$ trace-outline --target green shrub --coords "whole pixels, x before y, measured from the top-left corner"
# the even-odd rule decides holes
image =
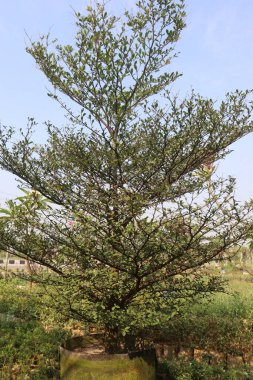
[[[224,369],[224,366],[220,365],[212,366],[202,362],[181,360],[175,360],[168,362],[163,362],[161,366],[162,372],[167,375],[169,380],[253,380],[253,374],[249,368],[245,366],[240,368],[234,369]]]
[[[155,331],[154,336],[157,339],[169,344],[173,344],[185,348],[196,348],[202,350],[207,354],[212,350],[226,357],[233,356],[240,356],[245,360],[246,356],[251,352],[253,341],[252,335],[253,317],[253,297],[245,292],[244,294],[237,293],[216,295],[212,302],[209,300],[196,305],[192,305],[183,311],[168,323]]]
[[[18,380],[29,379],[33,380],[56,379],[59,367],[58,347],[67,336],[67,332],[57,325],[46,328],[46,324],[41,318],[40,304],[36,295],[37,289],[29,290],[27,284],[14,279],[7,282],[0,280],[0,379],[8,379],[17,378]]]

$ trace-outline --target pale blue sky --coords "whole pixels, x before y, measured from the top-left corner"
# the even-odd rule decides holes
[[[173,87],[174,91],[179,91],[182,96],[194,88],[203,95],[221,100],[226,92],[237,89],[253,88],[253,0],[186,0],[187,12],[187,26],[176,49],[181,52],[178,58],[173,62],[173,68],[178,70],[184,74]],[[47,80],[37,69],[32,59],[25,51],[25,30],[35,40],[39,34],[47,33],[50,29],[52,35],[58,38],[60,42],[71,42],[75,27],[75,21],[73,15],[73,8],[81,12],[89,2],[85,0],[17,0],[7,1],[1,0],[0,5],[0,119],[2,124],[12,125],[18,128],[25,126],[28,115],[32,116],[40,123],[49,119],[59,125],[65,122],[62,110],[46,94]],[[234,151],[219,167],[219,173],[225,176],[229,174],[237,178],[237,195],[240,200],[245,200],[253,197],[253,176],[251,172],[253,165],[253,135],[246,137],[233,146]],[[0,200],[17,195],[15,183],[11,176],[4,172],[0,172]],[[133,7],[135,0],[111,0],[109,7],[117,13],[126,6]]]

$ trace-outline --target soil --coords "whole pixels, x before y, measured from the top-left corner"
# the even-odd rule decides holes
[[[105,349],[103,345],[98,342],[99,343],[94,343],[93,345],[84,347],[79,347],[72,350],[74,352],[81,353],[87,355],[101,355],[105,354]]]

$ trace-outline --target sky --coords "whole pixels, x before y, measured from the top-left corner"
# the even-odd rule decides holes
[[[36,41],[39,36],[49,32],[62,43],[72,43],[75,31],[74,10],[83,12],[90,1],[84,0],[17,0],[7,1],[1,0],[0,5],[0,122],[5,125],[10,125],[18,129],[24,127],[28,117],[34,117],[38,122],[38,134],[43,132],[42,122],[49,120],[58,125],[66,123],[63,112],[56,103],[46,95],[49,87],[47,80],[37,68],[32,58],[25,50],[28,43],[27,35]],[[173,91],[179,92],[182,97],[194,89],[202,95],[207,97],[211,97],[220,101],[227,92],[237,89],[248,89],[253,88],[253,0],[186,0],[187,25],[176,47],[176,51],[181,52],[172,64],[172,69],[182,72],[183,76],[173,85]],[[247,136],[232,146],[233,151],[224,161],[219,164],[218,173],[224,177],[231,175],[237,179],[236,192],[237,198],[242,201],[253,198],[253,176],[251,170],[253,166],[253,134]],[[13,176],[0,170],[0,202],[18,195],[17,184]],[[107,3],[110,11],[119,14],[125,8],[133,8],[135,0],[112,0]]]

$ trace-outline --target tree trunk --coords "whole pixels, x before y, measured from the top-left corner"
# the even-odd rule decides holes
[[[31,265],[29,260],[27,260],[27,270],[29,274],[30,278],[29,283],[29,287],[32,288],[33,283],[31,277],[32,279],[32,272]]]
[[[4,278],[7,279],[8,275],[8,266],[10,254],[9,252],[6,252],[5,261],[6,259],[5,266]]]
[[[106,327],[105,330],[104,336],[104,340],[105,352],[109,354],[113,354],[122,353],[124,350],[122,343],[122,340],[120,336],[119,329],[116,327],[112,328],[110,327]]]

